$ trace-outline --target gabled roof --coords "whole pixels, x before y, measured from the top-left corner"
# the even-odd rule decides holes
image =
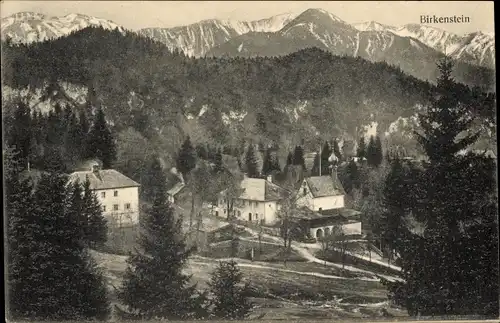
[[[185,186],[185,184],[181,182],[178,182],[170,189],[166,192],[171,196],[174,196],[180,192]]]
[[[136,187],[141,186],[139,184],[128,177],[113,169],[108,169],[104,170],[99,170],[98,172],[88,171],[80,171],[74,172],[69,175],[69,181],[74,182],[78,181],[83,184],[86,180],[87,176],[88,177],[90,184],[91,189],[96,190],[109,189],[113,188]]]
[[[270,182],[264,179],[256,178],[244,178],[241,183],[241,187],[244,191],[240,197],[240,199],[252,200],[257,201],[267,201],[280,200],[284,195],[286,191],[282,188],[277,185]]]
[[[306,178],[304,178],[312,194],[315,198],[319,197],[345,195],[345,192],[340,182],[336,176],[330,176],[327,175],[323,176],[317,176]]]

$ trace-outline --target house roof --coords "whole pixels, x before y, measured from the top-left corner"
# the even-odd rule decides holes
[[[346,194],[340,182],[336,176],[330,176],[326,175],[324,176],[317,176],[305,178],[305,180],[309,187],[313,196],[313,197],[336,196]]]
[[[74,182],[78,181],[83,184],[88,176],[90,184],[91,189],[96,190],[116,188],[131,187],[137,187],[141,185],[139,184],[128,177],[113,169],[107,169],[105,170],[100,170],[95,173],[91,171],[78,171],[74,172],[69,175],[69,181]]]
[[[181,182],[178,182],[170,189],[166,192],[171,196],[174,196],[180,192],[185,186],[185,184]]]
[[[242,199],[258,201],[265,201],[280,200],[283,196],[285,194],[285,190],[277,185],[270,182],[264,179],[256,178],[244,178],[241,183],[241,187],[244,191],[240,197]]]

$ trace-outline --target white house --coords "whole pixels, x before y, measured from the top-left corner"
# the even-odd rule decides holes
[[[318,211],[342,208],[344,207],[344,200],[345,192],[340,182],[336,176],[324,175],[326,176],[317,176],[306,178],[305,177],[300,188],[299,197],[296,203],[300,206],[304,206],[313,211]]]
[[[78,171],[74,172],[69,175],[69,181],[83,183],[88,179],[90,183],[90,187],[95,193],[102,207],[103,215],[108,219],[108,225],[125,226],[133,225],[139,222],[139,184],[121,173],[113,169],[101,169],[97,163],[92,163],[89,170]]]
[[[273,224],[278,221],[277,212],[280,208],[279,203],[283,196],[285,190],[272,182],[270,179],[250,178],[245,177],[240,184],[243,191],[239,198],[234,201],[233,210],[237,219],[252,222],[258,222],[268,224]],[[216,215],[228,218],[227,201],[222,192],[218,200],[217,205],[214,209]]]

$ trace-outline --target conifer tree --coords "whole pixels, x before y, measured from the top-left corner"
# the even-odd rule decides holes
[[[102,108],[98,108],[95,120],[89,132],[88,136],[87,147],[91,157],[99,158],[103,164],[103,168],[106,169],[111,168],[113,163],[116,159],[116,145],[114,139],[106,121],[104,113]]]
[[[189,136],[187,136],[179,151],[176,162],[177,164],[177,168],[183,175],[186,180],[188,175],[191,170],[195,168],[196,164],[196,155]],[[215,152],[214,154],[211,156],[215,156]]]
[[[281,167],[278,157],[278,156],[274,155],[276,156],[271,156],[271,171],[274,171],[279,173],[282,170]]]
[[[384,159],[383,147],[382,146],[381,140],[379,136],[376,136],[375,142],[374,159],[375,166],[377,166],[377,167],[381,165]]]
[[[166,175],[162,168],[161,164],[157,155],[153,155],[146,161],[146,166],[144,171],[141,175],[141,192],[142,196],[146,201],[151,202],[153,201],[153,197],[157,195],[160,192],[157,190],[165,185],[166,181]]]
[[[366,151],[366,157],[368,165],[375,167],[377,166],[377,152],[375,140],[374,136],[370,136],[370,138]]]
[[[181,231],[182,219],[174,220],[174,209],[166,202],[165,187],[159,188],[158,193],[154,197],[153,205],[146,211],[147,215],[141,223],[142,230],[138,241],[140,248],[127,259],[128,267],[125,274],[123,286],[118,293],[118,300],[127,307],[124,311],[120,311],[123,316],[149,320],[155,318],[172,320],[193,319],[207,316],[204,306],[205,295],[197,293],[195,285],[190,285],[190,276],[184,274],[183,271],[191,251],[187,250]]]
[[[71,193],[66,189],[67,177],[54,173],[42,175],[37,185],[30,214],[19,222],[12,225],[11,232],[16,232],[22,236],[22,245],[13,245],[14,254],[16,258],[13,263],[17,268],[11,276],[10,315],[16,319],[29,320],[83,320],[96,319],[105,320],[109,315],[109,302],[107,298],[105,281],[83,244],[83,239],[76,220],[69,211],[69,206]]]
[[[349,193],[354,189],[354,188],[359,189],[361,185],[360,180],[360,175],[358,167],[354,160],[350,160],[346,168],[346,173],[347,177],[345,182],[343,183],[344,188],[348,194]]]
[[[220,262],[216,270],[212,273],[210,282],[208,283],[210,292],[213,296],[212,305],[213,306],[212,313],[216,318],[225,319],[243,319],[248,315],[252,308],[252,304],[248,300],[248,294],[249,288],[248,284],[243,284],[242,280],[243,276],[238,267],[236,262],[232,261],[227,262]]]
[[[19,164],[26,168],[32,152],[32,148],[31,119],[31,115],[29,107],[26,103],[19,101],[15,110],[10,127],[7,131],[7,144],[11,147],[15,148],[18,152],[15,156],[18,160]]]
[[[440,75],[437,81],[438,96],[432,99],[432,105],[418,117],[423,131],[416,134],[429,160],[424,166],[423,172],[415,188],[410,191],[412,195],[417,194],[417,198],[406,195],[403,200],[418,201],[410,206],[413,217],[420,223],[426,223],[422,234],[409,230],[405,231],[404,243],[400,244],[397,251],[400,256],[403,282],[392,285],[390,289],[398,302],[405,305],[411,315],[488,315],[497,317],[499,308],[498,297],[498,240],[497,204],[491,202],[496,199],[494,163],[483,156],[468,154],[461,156],[458,152],[466,148],[477,140],[478,134],[468,134],[457,140],[458,135],[468,130],[472,121],[471,113],[467,106],[461,104],[452,75],[452,61],[447,58],[439,63]]]
[[[223,169],[223,165],[222,154],[221,149],[218,149],[214,159],[214,169],[217,173],[222,171]]]
[[[88,179],[83,184],[83,196],[82,205],[83,209],[82,216],[84,232],[84,238],[90,247],[94,247],[98,245],[102,245],[107,239],[107,233],[108,229],[106,220],[102,213],[102,208],[96,195],[91,189],[89,180]]]
[[[293,153],[291,152],[289,152],[286,160],[286,166],[294,164],[293,163]]]
[[[362,158],[366,158],[366,147],[364,135],[363,137],[362,135],[359,141],[357,149],[357,154],[356,152],[357,157]]]
[[[316,153],[313,164],[311,171],[311,175],[314,176],[319,176],[320,159],[320,155],[319,152],[316,152]]]
[[[266,149],[265,152],[263,162],[262,170],[262,174],[265,176],[269,175],[273,169],[272,168],[272,161],[269,149]]]
[[[304,154],[303,150],[301,146],[296,146],[294,152],[293,156],[293,160],[292,164],[295,165],[301,165],[305,170],[305,165]]]
[[[248,147],[245,157],[245,164],[246,168],[247,176],[251,178],[258,178],[260,174],[259,173],[256,155],[255,154],[254,146],[251,143]]]
[[[329,160],[328,160],[331,155],[332,151],[328,142],[326,141],[325,140],[321,153],[321,175],[328,175],[330,171],[329,168],[330,163]]]

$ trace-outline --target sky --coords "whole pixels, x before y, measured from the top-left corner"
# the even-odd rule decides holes
[[[309,8],[320,8],[328,11],[349,23],[365,22],[373,20],[386,25],[399,26],[411,23],[420,23],[420,15],[453,16],[470,16],[470,23],[440,24],[427,24],[458,34],[463,34],[477,31],[494,32],[494,10],[493,1],[344,1],[190,1],[31,1],[5,0],[1,2],[0,13],[3,18],[20,11],[31,11],[40,13],[50,16],[63,16],[70,13],[79,13],[111,20],[129,29],[134,30],[149,27],[171,27],[185,25],[212,18],[248,21],[260,19],[287,12],[301,12]]]

